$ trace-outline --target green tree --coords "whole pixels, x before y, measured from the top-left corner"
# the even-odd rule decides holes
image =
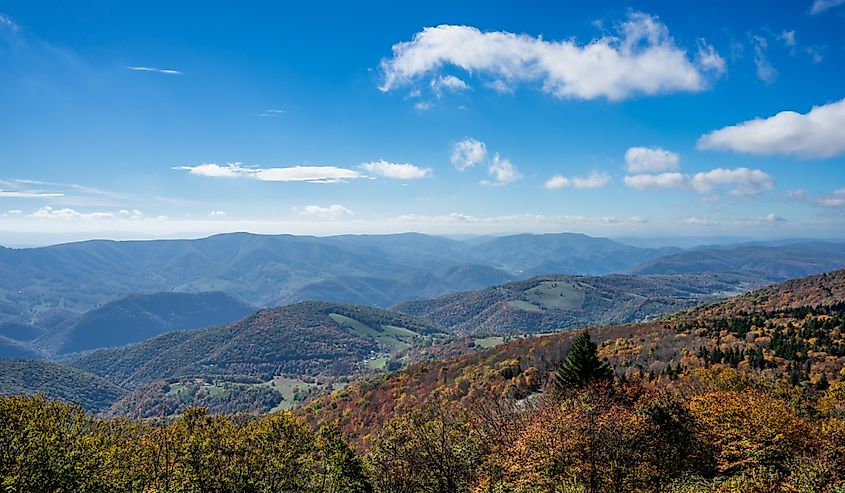
[[[598,358],[596,344],[592,342],[588,331],[586,331],[577,336],[564,359],[554,372],[554,383],[556,388],[561,391],[582,387],[589,382],[596,380],[606,380],[612,378],[613,370],[606,362]]]
[[[362,458],[356,453],[342,437],[337,425],[327,425],[320,428],[316,440],[322,461],[322,474],[320,490],[323,493],[372,493],[373,488],[367,476]]]

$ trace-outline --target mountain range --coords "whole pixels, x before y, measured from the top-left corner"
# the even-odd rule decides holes
[[[611,273],[663,274],[697,272],[744,273],[766,283],[845,267],[845,249],[841,243],[810,242],[689,249],[673,248],[641,248],[606,239],[571,233],[474,238],[461,241],[414,233],[390,235],[347,235],[327,237],[233,233],[192,240],[111,241],[97,240],[26,249],[0,248],[0,322],[13,322],[54,330],[61,324],[99,306],[131,294],[220,291],[259,308],[309,300],[344,302],[387,307],[403,301],[429,298],[456,291],[470,290],[544,274],[600,275]]]

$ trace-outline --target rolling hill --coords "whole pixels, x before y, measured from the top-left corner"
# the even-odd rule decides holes
[[[199,293],[160,293],[145,295],[130,295],[97,308],[67,322],[55,330],[34,340],[32,345],[50,356],[66,354],[101,348],[120,346],[145,340],[167,332],[219,325],[237,320],[253,312],[254,308],[221,292]]]
[[[58,399],[79,404],[89,411],[96,412],[106,409],[127,393],[126,391],[90,373],[64,365],[42,361],[18,359],[0,359],[0,395],[29,395],[42,394],[52,399]]]
[[[756,281],[742,276],[723,274],[698,275],[644,276],[612,275],[596,277],[558,275],[537,277],[479,290],[449,294],[430,300],[404,302],[395,306],[394,310],[426,319],[456,333],[476,335],[501,335],[548,332],[578,326],[635,322],[687,308],[718,296],[742,292],[754,286]]]
[[[308,302],[261,310],[237,322],[217,327],[168,333],[140,343],[120,348],[98,350],[70,360],[71,365],[98,375],[118,385],[132,387],[161,379],[190,377],[238,379],[242,378],[270,380],[277,376],[348,376],[372,371],[401,356],[401,352],[416,345],[429,344],[440,334],[431,323],[406,315],[369,307],[318,302]]]

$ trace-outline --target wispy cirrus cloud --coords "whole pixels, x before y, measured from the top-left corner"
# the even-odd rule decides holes
[[[269,168],[247,167],[238,162],[221,165],[214,163],[205,163],[193,166],[177,166],[172,169],[186,171],[194,175],[217,178],[247,178],[261,181],[286,182],[334,183],[363,178],[366,176],[355,170],[333,166],[307,166],[303,165],[288,167],[273,167]]]
[[[766,84],[770,84],[774,82],[778,74],[777,70],[771,64],[767,57],[768,41],[764,36],[756,35],[751,37],[751,43],[754,50],[754,60],[758,78]]]
[[[267,109],[258,113],[254,113],[253,116],[266,117],[274,118],[282,115],[288,112],[282,109]]]
[[[711,45],[701,40],[696,58],[689,58],[686,50],[676,45],[667,28],[657,17],[633,11],[627,19],[616,26],[617,35],[607,35],[580,46],[575,40],[549,41],[539,37],[502,31],[484,32],[475,27],[463,25],[443,25],[426,28],[414,35],[411,41],[401,42],[392,46],[393,56],[380,62],[384,80],[379,89],[387,91],[412,84],[429,74],[436,74],[443,66],[454,66],[474,75],[490,78],[494,88],[509,88],[518,83],[537,83],[542,91],[561,99],[588,99],[605,98],[612,101],[624,100],[638,94],[653,94],[673,92],[698,92],[707,88],[711,80],[724,72],[724,61]]]
[[[845,4],[845,0],[815,0],[812,5],[810,12],[811,15],[816,15],[840,5]]]
[[[166,69],[153,67],[141,66],[127,66],[126,69],[133,71],[150,72],[168,75],[183,75],[182,71],[174,69]]]
[[[23,190],[25,191],[7,190],[0,190],[0,198],[48,198],[61,197],[65,195],[62,193],[33,191]]]
[[[5,14],[0,13],[0,29],[5,29],[14,32],[20,31],[20,28],[16,22],[12,18]]]

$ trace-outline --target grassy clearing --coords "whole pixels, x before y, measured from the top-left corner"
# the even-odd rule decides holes
[[[523,295],[524,299],[530,303],[548,309],[578,310],[584,302],[585,294],[583,288],[575,283],[567,282],[547,281],[534,288],[527,290]]]
[[[378,370],[384,370],[390,357],[381,357],[375,358],[367,361],[368,367]]]
[[[420,335],[406,328],[388,325],[381,326],[379,331],[359,321],[340,314],[330,314],[329,316],[342,327],[346,328],[363,337],[375,339],[384,350],[391,353],[400,351],[406,349],[412,345],[413,339]]]
[[[525,311],[532,312],[542,312],[543,310],[542,308],[534,304],[521,300],[513,300],[506,302],[510,307]]]
[[[504,337],[498,336],[492,337],[477,338],[473,340],[475,345],[480,348],[487,349],[504,343]]]

